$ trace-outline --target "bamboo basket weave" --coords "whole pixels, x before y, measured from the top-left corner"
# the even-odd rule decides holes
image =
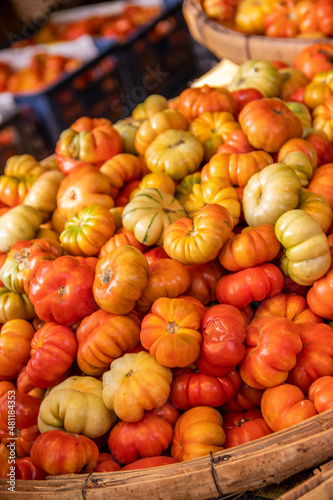
[[[329,38],[273,38],[262,36],[257,36],[242,34],[232,30],[218,23],[206,15],[201,6],[200,0],[184,0],[183,7],[183,13],[189,30],[192,37],[200,44],[209,50],[220,59],[227,58],[236,63],[240,64],[249,59],[258,60],[282,60],[291,66],[297,54],[304,48],[312,44],[320,42],[333,43],[333,39]]]
[[[29,481],[17,480],[14,497],[18,500],[103,500],[107,499],[128,500],[149,500],[153,499],[168,500],[204,500],[221,498],[251,490],[255,490],[284,480],[301,471],[313,468],[328,461],[333,458],[333,410],[329,410],[294,426],[248,443],[194,460],[165,466],[141,470],[54,476],[42,481]],[[320,480],[309,479],[308,486],[303,486],[303,492],[318,489],[330,491],[333,481],[333,468],[323,473]],[[9,491],[7,481],[3,479],[0,482],[0,500],[13,500],[13,493]],[[293,496],[291,489],[284,500],[294,500],[303,496]],[[311,500],[333,497],[312,496]]]

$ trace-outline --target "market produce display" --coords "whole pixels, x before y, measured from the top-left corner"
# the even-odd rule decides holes
[[[108,15],[103,15],[91,14],[90,16],[64,23],[58,23],[52,20],[39,30],[36,35],[23,41],[14,43],[14,46],[22,46],[75,40],[81,36],[86,35],[102,37],[119,41],[124,41],[127,37],[135,32],[138,28],[151,20],[161,12],[161,8],[157,5],[143,5],[127,2],[119,11]]]
[[[29,64],[23,68],[17,69],[13,68],[10,64],[4,62],[0,62],[0,92],[9,92],[13,93],[30,92],[37,92],[49,86],[54,83],[62,77],[67,74],[74,71],[81,66],[82,62],[77,58],[72,58],[40,52],[34,56]]]
[[[113,123],[103,118],[83,117],[60,135],[53,157],[40,162],[28,155],[10,157],[0,178],[0,323],[0,477],[6,478],[13,465],[17,479],[45,479],[48,475],[127,470],[188,461],[270,435],[333,408],[333,326],[332,303],[333,193],[332,72],[315,59],[306,59],[307,71],[262,61],[246,61],[228,88],[187,88],[171,102],[156,94],[146,98],[125,121]],[[8,445],[15,435],[15,459],[11,465]]]
[[[285,1],[279,0],[200,0],[204,11],[208,16],[216,21],[242,33],[253,35],[263,35],[269,37],[275,37],[288,38],[297,37],[318,38],[333,37],[333,6],[331,0],[289,0]]]

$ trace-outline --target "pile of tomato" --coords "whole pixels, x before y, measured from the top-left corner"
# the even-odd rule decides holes
[[[13,93],[28,92],[36,92],[54,83],[66,74],[74,71],[80,67],[82,63],[79,59],[50,54],[41,52],[33,56],[30,63],[26,66],[19,69],[15,69],[9,64],[4,62],[0,62],[0,92],[9,92]]]
[[[300,69],[300,61],[310,63],[303,53],[296,68],[264,61],[245,61],[228,88],[188,88],[172,101],[153,94],[135,108],[130,118],[112,124],[108,119],[82,117],[60,135],[54,156],[40,162],[28,155],[10,157],[0,178],[0,324],[0,477],[7,478],[13,471],[19,479],[43,479],[48,475],[94,471],[117,471],[186,461],[251,441],[288,427],[333,408],[333,260],[333,150],[332,69],[311,77],[314,66]],[[318,56],[311,59],[317,69],[322,55],[322,47],[316,47]]]
[[[201,0],[202,8],[207,15],[216,21],[236,31],[251,35],[263,35],[269,37],[290,38],[294,37],[311,38],[333,37],[333,5],[331,0]]]
[[[107,15],[93,15],[65,23],[58,23],[51,20],[43,27],[39,30],[37,34],[29,39],[13,44],[17,47],[45,43],[52,43],[62,41],[71,41],[85,35],[111,38],[120,41],[122,41],[141,26],[147,23],[160,14],[161,10],[158,6],[138,5],[127,1],[120,12],[114,13]]]

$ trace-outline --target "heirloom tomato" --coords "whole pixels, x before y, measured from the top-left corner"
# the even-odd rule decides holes
[[[325,132],[330,142],[333,142],[333,96],[329,96],[322,104],[320,104],[313,109],[312,114],[313,118],[313,122],[312,126],[314,130],[321,130]]]
[[[224,450],[223,446],[225,442],[225,434],[222,426],[223,422],[222,416],[217,409],[207,406],[198,406],[185,411],[178,420],[175,426],[173,440],[171,446],[171,456],[179,462],[190,460],[204,456],[209,455],[210,452],[214,453]]]
[[[251,387],[243,382],[242,382],[241,386],[232,399],[224,404],[219,408],[221,412],[243,412],[248,410],[257,409],[260,405],[262,395],[265,389],[259,389]]]
[[[97,255],[106,241],[114,235],[115,229],[115,222],[114,217],[108,208],[97,204],[90,204],[75,214],[72,215],[65,224],[65,227],[59,237],[61,243],[66,252],[72,255],[85,257]]]
[[[275,224],[279,217],[283,214],[297,207],[302,187],[301,181],[295,171],[290,167],[281,163],[270,164],[260,172],[254,174],[248,182],[244,189],[242,200],[244,215],[247,224],[254,227],[263,224]]]
[[[30,455],[29,457],[24,457],[16,458],[15,463],[15,475],[16,479],[31,480],[42,480],[46,478],[47,474],[39,469],[35,467],[35,466],[32,462]]]
[[[149,170],[153,172],[165,172],[175,181],[180,181],[187,175],[195,172],[199,168],[204,155],[204,149],[200,142],[191,132],[182,130],[175,130],[169,129],[157,136],[149,145],[146,149],[144,157]]]
[[[203,264],[217,257],[219,251],[224,243],[230,235],[233,228],[233,217],[227,209],[217,204],[208,204],[198,211],[192,220],[185,216],[170,224],[164,233],[163,244],[165,250],[170,257],[184,264]]]
[[[8,158],[5,165],[4,170],[4,174],[10,176],[26,176],[30,175],[35,176],[39,176],[44,172],[49,169],[41,165],[34,156],[26,154],[21,155],[13,155]]]
[[[30,380],[27,374],[26,369],[26,365],[20,369],[20,370],[17,376],[17,377],[16,383],[17,389],[20,393],[27,394],[36,398],[40,400],[40,401],[44,398],[45,390],[41,388],[36,387]]]
[[[264,97],[267,98],[274,97],[280,94],[282,83],[282,79],[278,70],[272,62],[259,60],[247,60],[239,66],[238,70],[228,88],[232,92],[243,89],[253,88],[261,92]],[[254,3],[258,3],[258,0],[249,0]],[[263,5],[265,1],[259,0]],[[257,102],[261,102],[260,98]]]
[[[223,427],[226,437],[225,446],[224,444],[225,449],[246,443],[270,434],[273,432],[265,421],[260,410],[258,409],[252,409],[245,412],[228,412],[223,415]]]
[[[240,112],[247,103],[254,100],[260,99],[264,97],[263,93],[258,89],[249,87],[245,88],[241,88],[237,90],[232,91],[232,93],[236,100],[237,106],[237,111],[236,115],[238,116]]]
[[[98,377],[102,375],[109,367],[112,361],[117,358],[121,357],[123,353],[134,348],[138,345],[140,338],[140,324],[139,320],[135,314],[131,313],[124,315],[113,314],[101,309],[83,319],[76,332],[76,336],[78,343],[77,362],[79,367],[85,374]]]
[[[126,422],[138,422],[143,416],[145,411],[163,406],[167,401],[170,391],[170,386],[173,376],[170,368],[160,365],[155,358],[145,351],[141,351],[136,353],[128,353],[113,361],[110,366],[110,370],[103,374],[103,399],[105,404],[109,409],[113,410],[120,419]]]
[[[100,453],[99,456],[97,463],[93,470],[93,472],[111,472],[121,470],[121,465],[117,462],[115,460],[111,453]]]
[[[224,268],[230,271],[237,271],[255,266],[273,260],[279,253],[281,246],[275,235],[274,229],[274,225],[270,224],[262,224],[255,227],[245,227],[240,233],[229,238],[222,247],[218,255],[218,260]]]
[[[233,218],[233,225],[236,226],[239,221],[241,211],[241,207],[237,193],[234,187],[232,187],[227,179],[215,177],[214,176],[201,184],[195,184],[192,189],[192,192],[189,196],[184,205],[186,211],[191,219],[205,206],[208,204],[217,204],[227,209],[231,214]]]
[[[9,290],[5,287],[0,287],[0,323],[4,324],[8,321],[15,319],[20,319],[29,320],[36,317],[36,313],[34,307],[31,302],[28,295],[25,293],[20,294]]]
[[[72,432],[81,434],[92,439],[103,436],[115,423],[117,419],[113,411],[107,408],[104,403],[102,398],[103,382],[94,377],[84,376],[72,376],[67,378],[62,382],[54,387],[49,391],[41,403],[38,416],[38,427],[41,433],[57,429],[70,433]]]
[[[201,316],[193,303],[185,299],[161,297],[154,301],[151,307],[151,313],[146,315],[143,319],[141,324],[140,339],[141,344],[154,356],[159,364],[172,368],[188,366],[196,360],[200,352],[200,347],[202,340],[202,336],[200,332]]]
[[[264,393],[261,400],[261,410],[264,418],[269,427],[275,432],[290,427],[307,419],[317,414],[314,404],[306,398],[301,389],[293,385],[285,383],[274,387],[267,388]]]
[[[289,6],[282,6],[280,5],[269,12],[268,12],[264,19],[264,32],[265,36],[269,37],[278,38],[292,38],[296,36],[299,32],[299,28],[297,20],[294,15],[290,11]]]
[[[97,463],[99,455],[99,451],[97,445],[90,439],[85,436],[62,431],[63,430],[51,430],[40,435],[36,440],[31,451],[31,458],[32,462],[39,470],[43,470],[50,475],[69,474],[92,471]]]
[[[101,167],[100,170],[103,174],[107,176],[110,182],[111,188],[110,193],[113,198],[116,198],[119,193],[119,190],[123,188],[127,183],[140,179],[145,171],[145,164],[143,160],[133,154],[124,153],[120,153],[107,160]]]
[[[324,196],[328,200],[333,211],[333,163],[326,163],[316,170],[313,175],[307,188],[309,192],[313,192]]]
[[[45,262],[54,260],[58,257],[63,255],[64,251],[60,244],[54,240],[42,239],[34,239],[29,241],[25,240],[21,240],[15,243],[9,251],[5,262],[0,272],[0,278],[2,279],[4,286],[10,290],[20,293],[28,293],[30,283],[40,266]]]
[[[207,85],[203,85],[205,86],[193,88],[195,87],[184,89],[179,96],[179,103],[178,110],[191,122],[203,112],[212,112],[216,111],[220,112],[224,111],[233,114],[237,111],[237,104],[235,99],[231,92],[227,89],[222,87],[218,88],[214,88]]]
[[[189,174],[184,177],[180,183],[176,186],[175,195],[176,198],[183,207],[185,203],[192,191],[193,185],[196,184],[200,184],[201,182],[201,174],[199,171],[192,174]]]
[[[308,46],[300,51],[294,60],[293,65],[294,67],[303,71],[310,80],[318,73],[322,71],[328,71],[333,68],[332,58],[333,54],[333,48],[331,43],[325,42],[320,42]]]
[[[277,98],[265,98],[250,102],[243,108],[239,115],[239,123],[254,148],[270,152],[278,152],[282,145],[288,140],[295,137],[302,138],[303,128],[301,122],[297,116],[293,113],[283,101]]]
[[[220,279],[216,287],[216,296],[218,301],[222,304],[228,304],[240,309],[244,308],[254,301],[261,301],[267,297],[273,296],[281,292],[284,282],[283,275],[279,268],[270,263],[265,263],[253,267],[247,268],[237,272],[228,274]]]
[[[23,203],[25,198],[29,191],[32,186],[37,179],[37,177],[30,176],[20,177],[9,176],[5,175],[0,175],[0,201],[7,206],[14,207]]]
[[[246,336],[245,321],[242,315],[238,309],[230,305],[223,304],[219,304],[211,307],[207,310],[202,319],[201,328],[203,338],[199,356],[195,362],[196,367],[205,374],[212,375],[220,377],[225,375],[240,363],[244,357],[246,349],[244,343]]]
[[[51,170],[44,173],[35,181],[24,200],[23,204],[26,205],[31,206],[36,209],[41,213],[43,222],[47,222],[49,220],[52,213],[56,208],[56,200],[57,194],[60,184],[64,177],[60,171],[55,170]]]
[[[326,234],[331,226],[333,218],[333,212],[329,200],[324,196],[315,192],[309,191],[308,189],[302,188],[299,203],[297,208],[303,210],[313,217],[320,225],[324,233]]]
[[[7,445],[15,440],[15,452],[18,457],[29,456],[33,443],[40,433],[37,424],[37,420],[41,402],[35,398],[26,394],[22,394],[14,389],[8,391],[6,395],[0,399],[0,436],[2,443]],[[8,416],[12,416],[11,420]],[[14,409],[14,416],[12,412]]]
[[[272,157],[266,151],[251,151],[246,153],[218,153],[211,158],[208,164],[204,166],[201,172],[201,178],[202,182],[206,182],[212,177],[217,177],[229,181],[230,184],[234,186],[244,187],[253,175],[263,170],[267,166],[273,163]]]
[[[287,382],[297,386],[305,393],[307,393],[312,382],[323,376],[333,376],[333,332],[329,325],[323,323],[319,324],[304,323],[299,325],[300,337],[302,341],[302,351],[297,355],[296,364],[293,369],[289,372]]]
[[[132,118],[138,120],[148,118],[152,116],[156,113],[163,110],[168,108],[168,100],[164,96],[157,94],[153,94],[148,96],[145,100],[137,105],[134,109],[132,113]]]
[[[64,178],[59,187],[57,195],[57,208],[61,217],[67,219],[88,205],[93,204],[99,204],[109,209],[114,207],[114,201],[111,195],[111,185],[108,177],[95,167],[91,165],[87,165],[83,167],[73,169],[68,176]]]
[[[128,314],[134,307],[136,302],[140,297],[147,284],[149,266],[147,260],[141,252],[135,247],[129,245],[125,245],[115,249],[100,259],[96,267],[96,272],[93,284],[93,294],[98,305],[103,309],[108,312],[116,314]]]
[[[138,241],[135,237],[134,233],[123,226],[117,230],[115,234],[109,239],[106,242],[101,248],[98,257],[101,258],[115,249],[121,246],[127,245],[135,247],[143,253],[144,253],[147,247]]]
[[[303,285],[311,285],[317,280],[325,275],[330,267],[331,261],[331,257],[327,238],[320,225],[314,218],[303,210],[296,209],[290,210],[279,217],[275,225],[275,233],[278,239],[285,248],[285,252],[281,259],[281,268],[285,274],[289,276],[297,283]]]
[[[166,420],[150,412],[146,412],[140,420],[136,422],[126,422],[122,421],[117,423],[110,433],[108,440],[108,445],[111,452],[117,461],[123,464],[129,464],[141,458],[150,457],[159,455],[168,448],[172,441],[173,437],[173,426]]]
[[[0,252],[8,252],[15,243],[21,240],[30,240],[35,237],[37,231],[42,221],[41,213],[36,209],[27,205],[19,205],[12,208],[2,215],[0,219]]]
[[[122,215],[122,220],[123,226],[134,233],[136,239],[141,243],[150,246],[155,244],[160,246],[163,241],[163,237],[166,229],[171,223],[182,217],[186,217],[186,213],[184,209],[174,196],[168,194],[160,189],[152,188],[146,188],[138,191],[131,200],[124,208]]]
[[[329,269],[327,273],[319,279],[315,280],[312,286],[309,290],[306,297],[307,302],[311,310],[316,314],[324,318],[329,320],[333,320],[332,300],[333,298],[333,269]]]
[[[187,410],[193,407],[202,406],[218,407],[225,403],[234,397],[241,384],[241,379],[239,374],[235,369],[222,376],[214,376],[199,372],[194,371],[181,373],[175,376],[171,385],[171,390],[169,398],[171,403],[180,410]]]
[[[170,129],[175,130],[187,130],[188,126],[188,122],[184,115],[175,109],[166,109],[156,113],[142,122],[135,136],[134,144],[136,151],[139,155],[144,155],[147,148],[152,141],[160,134]]]
[[[174,298],[186,292],[191,282],[191,275],[188,267],[170,258],[162,258],[149,265],[148,278],[147,284],[135,306],[135,309],[140,312],[148,312],[155,300],[161,297],[165,297]]]
[[[220,278],[225,275],[225,272],[217,259],[213,259],[203,264],[194,264],[187,267],[191,276],[191,281],[189,286],[186,291],[186,295],[188,295],[199,300],[203,305],[207,305],[208,303],[216,301],[216,285]]]
[[[265,298],[259,305],[251,322],[253,324],[254,324],[263,317],[276,316],[285,317],[297,324],[311,323],[314,327],[314,324],[323,322],[322,321],[321,317],[312,312],[307,303],[304,297],[295,293],[290,294],[280,293],[273,297]]]
[[[122,139],[122,147],[123,153],[127,153],[135,155],[137,154],[134,144],[135,137],[138,129],[144,120],[144,118],[140,119],[134,119],[130,117],[125,119],[116,121],[113,126],[118,132]]]
[[[122,140],[120,135],[113,127],[112,122],[104,118],[94,118],[82,117],[70,126],[70,128],[65,130],[61,133],[55,149],[57,161],[62,171],[65,175],[80,162],[82,163],[93,164],[99,167],[107,160],[113,156],[122,152]]]
[[[281,384],[287,379],[289,371],[296,365],[298,355],[302,349],[302,342],[298,326],[290,320],[282,317],[273,316],[261,318],[254,324],[250,323],[247,327],[246,332],[246,339],[247,351],[245,357],[239,367],[241,376],[244,382],[252,387],[260,389],[275,386]]]
[[[288,68],[283,68],[279,70],[282,80],[282,85],[280,93],[280,96],[283,101],[288,101],[292,100],[290,96],[300,88],[305,86],[309,83],[309,79],[301,70],[290,67],[286,67]]]
[[[241,130],[236,130],[230,133],[226,139],[223,145],[218,148],[217,153],[246,153],[254,151],[254,149],[249,142],[247,137],[243,130],[239,129]]]
[[[333,21],[333,8],[331,0],[318,0],[316,12],[316,17],[318,24],[319,31],[320,31],[326,35],[332,37],[333,35],[333,29],[332,25]]]
[[[333,408],[333,376],[323,376],[314,381],[311,385],[309,389],[308,394],[309,400],[313,402],[318,414]]]
[[[90,314],[98,308],[93,295],[93,285],[95,274],[95,269],[89,262],[81,261],[77,258],[72,256],[63,256],[51,261],[43,264],[39,268],[29,287],[29,297],[35,308],[37,314],[43,321],[50,322],[56,322],[66,326],[71,326],[81,319]]]
[[[30,380],[36,387],[43,388],[53,387],[65,379],[77,353],[77,341],[73,331],[65,326],[55,323],[45,323],[41,328],[36,331],[31,341],[31,345],[30,358],[27,364],[27,375]]]
[[[20,369],[26,364],[30,357],[30,344],[35,332],[33,327],[28,321],[21,319],[13,319],[3,324],[0,331],[0,380],[14,380],[16,377]]]

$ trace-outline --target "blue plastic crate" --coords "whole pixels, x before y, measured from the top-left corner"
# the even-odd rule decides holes
[[[42,92],[31,94],[16,95],[15,100],[25,118],[28,127],[33,128],[39,136],[39,144],[35,143],[36,156],[40,159],[53,152],[60,133],[81,116],[100,117],[108,118],[113,122],[129,116],[134,108],[150,94],[158,93],[170,98],[191,79],[195,76],[195,67],[190,37],[183,16],[181,6],[182,2],[178,0],[167,0],[168,4],[163,13],[122,44],[113,43],[96,57]],[[164,33],[163,28],[168,27]]]

